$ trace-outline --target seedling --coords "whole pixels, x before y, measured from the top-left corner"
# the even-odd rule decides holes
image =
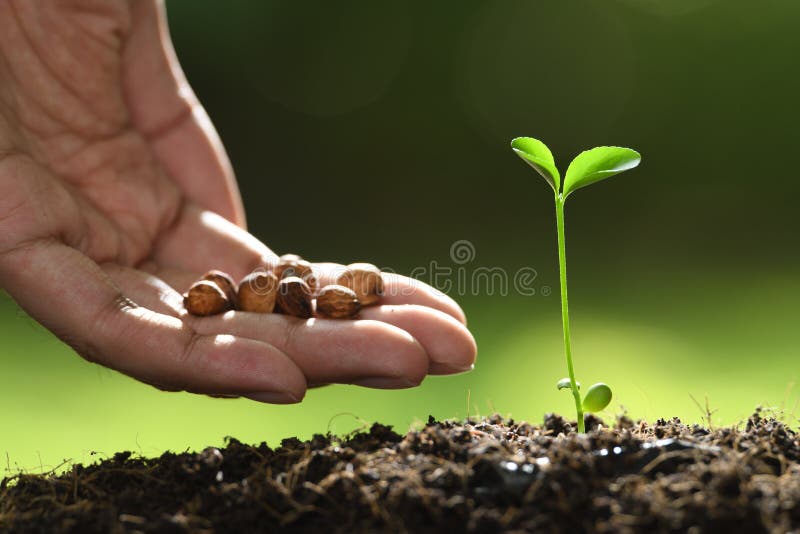
[[[593,148],[581,153],[573,159],[568,168],[563,183],[551,152],[545,144],[534,138],[520,137],[512,140],[511,147],[520,157],[543,177],[554,191],[556,215],[563,335],[568,377],[561,379],[557,384],[557,389],[570,389],[573,395],[577,413],[578,433],[585,432],[584,413],[601,411],[610,403],[612,396],[611,388],[604,383],[598,383],[591,386],[582,400],[580,393],[580,383],[576,382],[571,349],[567,287],[564,219],[564,207],[567,197],[575,190],[636,167],[640,163],[641,157],[639,153],[627,148],[606,146]]]

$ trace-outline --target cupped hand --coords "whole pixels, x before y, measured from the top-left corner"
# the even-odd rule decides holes
[[[161,388],[284,403],[300,401],[308,387],[337,382],[384,388],[417,386],[426,374],[443,374],[470,370],[477,350],[459,308],[451,299],[412,279],[386,274],[387,294],[380,306],[364,310],[357,321],[337,321],[232,312],[209,318],[193,318],[185,312],[179,293],[204,272],[217,267],[237,278],[275,261],[273,252],[244,229],[244,214],[233,173],[211,123],[183,77],[171,47],[162,6],[157,0],[82,0],[38,2],[8,0],[0,3],[0,285],[30,314],[86,358]],[[314,265],[324,282],[336,270],[333,264]]]

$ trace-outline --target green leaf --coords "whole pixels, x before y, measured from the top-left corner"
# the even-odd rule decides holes
[[[620,147],[597,147],[583,152],[576,156],[569,166],[564,181],[563,196],[566,197],[575,190],[620,173],[635,168],[640,163],[641,157],[639,153],[631,149]]]
[[[610,402],[612,398],[612,392],[609,386],[604,383],[596,383],[589,388],[583,401],[583,407],[586,412],[598,412],[604,409]]]
[[[571,387],[571,383],[570,378],[567,377],[560,379],[557,384],[557,388],[558,390],[565,389],[570,389]],[[579,391],[580,389],[580,382],[576,381],[576,385],[578,389]]]
[[[560,175],[555,163],[551,152],[547,146],[542,142],[536,139],[527,137],[519,137],[512,140],[511,146],[515,153],[539,173],[550,185],[557,194],[560,188]]]

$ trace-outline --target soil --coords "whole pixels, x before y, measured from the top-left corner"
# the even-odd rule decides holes
[[[318,434],[308,441],[285,439],[278,448],[245,445],[230,437],[225,448],[208,448],[199,453],[167,454],[151,460],[124,452],[91,466],[74,465],[67,473],[46,476],[23,474],[4,479],[0,485],[0,531],[5,532],[359,532],[524,531],[547,532],[800,532],[800,435],[785,424],[759,411],[737,427],[710,429],[672,419],[648,424],[621,417],[611,428],[590,417],[587,435],[576,435],[574,426],[559,416],[548,415],[541,426],[496,417],[462,422],[430,422],[422,428],[400,436],[387,426],[375,424],[368,431],[340,438]]]

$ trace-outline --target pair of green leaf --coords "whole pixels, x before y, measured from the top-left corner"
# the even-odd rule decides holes
[[[575,190],[620,173],[635,168],[640,163],[641,157],[639,153],[631,149],[621,147],[607,146],[598,147],[582,152],[572,160],[568,168],[562,187],[560,175],[551,152],[547,146],[539,140],[528,137],[519,137],[512,140],[511,147],[521,158],[545,178],[557,195],[562,194],[564,199]]]
[[[598,412],[603,410],[610,402],[612,398],[612,392],[609,386],[604,383],[596,383],[590,387],[582,403],[583,407],[586,412]],[[558,390],[565,389],[571,389],[571,382],[569,378],[565,377],[558,381],[557,386]],[[580,391],[580,383],[576,381],[576,386]]]

